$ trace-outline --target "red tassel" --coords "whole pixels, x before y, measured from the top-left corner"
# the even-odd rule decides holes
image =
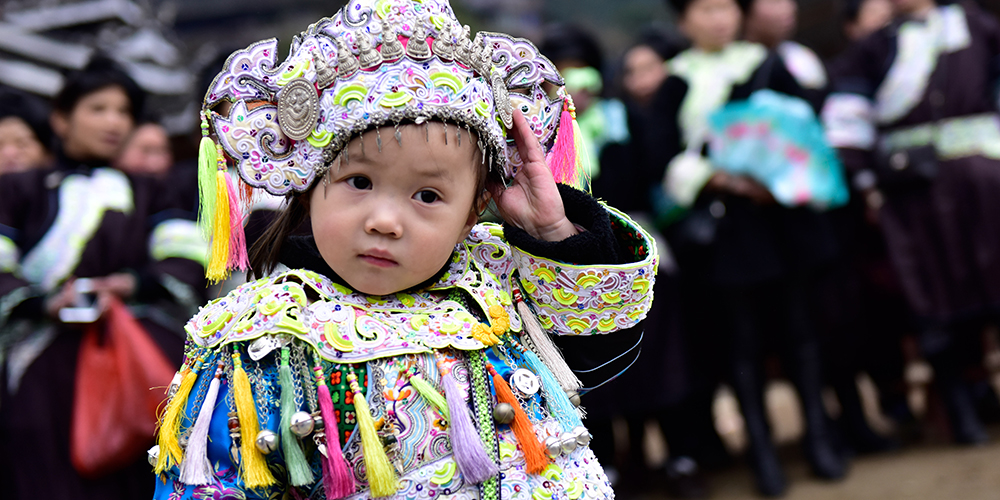
[[[555,143],[547,158],[547,163],[553,174],[555,182],[574,186],[578,184],[577,171],[577,155],[573,124],[574,119],[570,109],[568,96],[564,101]]]
[[[328,499],[342,498],[355,493],[354,477],[349,469],[343,456],[339,436],[339,430],[334,411],[331,395],[321,368],[317,365],[314,369],[317,375],[318,395],[318,400],[325,430],[327,454],[322,456],[323,479],[325,492]]]
[[[492,376],[498,402],[510,404],[514,410],[514,419],[510,425],[519,443],[526,462],[527,472],[531,474],[541,474],[549,464],[550,460],[543,445],[539,442],[535,434],[533,426],[529,418],[521,407],[519,402],[512,392],[508,384],[490,364],[488,370]]]
[[[231,176],[226,175],[226,180],[229,200],[230,222],[230,235],[229,254],[227,264],[227,269],[245,271],[249,268],[248,256],[245,239],[245,234],[243,224],[243,213]]]

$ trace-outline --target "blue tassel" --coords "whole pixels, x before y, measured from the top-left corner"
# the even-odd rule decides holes
[[[523,356],[530,370],[536,374],[541,380],[542,392],[549,409],[550,414],[557,419],[564,431],[569,432],[583,425],[576,408],[569,399],[552,373],[534,352],[528,349],[524,349]]]

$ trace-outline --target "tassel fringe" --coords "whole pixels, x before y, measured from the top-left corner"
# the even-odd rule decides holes
[[[256,446],[255,442],[259,429],[259,423],[250,381],[238,353],[233,353],[234,372],[233,377],[233,397],[237,411],[241,434],[241,472],[244,483],[248,489],[257,489],[273,485],[276,481],[267,466],[266,460]]]
[[[466,400],[466,395],[449,369],[445,367],[439,360],[438,365],[442,375],[442,382],[450,415],[449,422],[449,434],[455,459],[464,478],[473,483],[481,483],[497,475],[499,471],[497,466],[487,453],[471,418]]]
[[[208,485],[214,477],[214,470],[207,456],[208,435],[211,421],[220,388],[220,378],[223,371],[222,364],[219,363],[195,422],[193,429],[189,438],[186,453],[180,469],[180,482],[189,485]]]
[[[493,378],[494,388],[499,402],[510,404],[513,408],[515,414],[511,427],[521,447],[522,452],[525,458],[527,471],[531,474],[541,474],[550,462],[549,458],[543,446],[538,440],[531,422],[529,418],[521,407],[519,402],[512,392],[508,384],[490,364],[488,369]]]
[[[364,395],[361,391],[355,373],[349,373],[348,378],[352,390],[355,394],[354,403],[357,415],[358,425],[361,435],[364,459],[372,497],[380,498],[394,495],[398,488],[398,478],[394,467],[388,459],[383,448],[383,444],[377,434],[371,412]]]
[[[409,376],[409,380],[411,384],[424,399],[431,403],[450,421],[451,419],[448,402],[446,400],[445,396],[443,396],[428,382],[418,374]]]
[[[527,333],[539,356],[558,382],[563,391],[576,391],[582,387],[582,383],[566,363],[561,352],[541,326],[531,309],[523,299],[520,290],[515,287],[513,295],[517,305],[517,309],[522,321],[523,328]]]
[[[289,364],[289,351],[286,347],[281,350],[281,361],[279,369],[279,383],[281,387],[280,404],[280,431],[281,445],[292,486],[299,487],[309,485],[315,481],[314,475],[296,436],[290,430],[291,417],[299,409],[295,404],[295,388]]]
[[[172,467],[181,463],[183,456],[183,452],[178,441],[184,410],[190,393],[196,381],[203,359],[199,358],[191,368],[183,368],[182,373],[182,379],[178,390],[168,404],[161,419],[158,437],[158,443],[160,451],[155,469],[156,474],[160,474]]]
[[[228,192],[230,231],[229,252],[227,262],[227,272],[233,270],[238,270],[244,273],[249,267],[249,263],[243,223],[243,211],[240,205],[238,195],[231,177],[226,175],[226,183]]]
[[[541,378],[542,392],[551,413],[559,422],[563,430],[568,432],[582,426],[582,422],[576,408],[562,389],[552,374],[535,353],[524,348],[524,357],[529,369]]]
[[[317,376],[317,398],[319,403],[321,415],[324,423],[327,454],[321,457],[324,474],[323,478],[325,492],[328,499],[343,498],[354,493],[356,487],[353,474],[347,465],[343,455],[340,441],[338,424],[334,410],[331,396],[321,366],[317,365],[314,369]]]
[[[202,138],[199,145],[198,168],[199,202],[198,225],[206,239],[212,238],[212,217],[215,212],[216,173],[217,167],[217,151],[215,143],[209,136],[209,127],[206,114],[201,120]]]

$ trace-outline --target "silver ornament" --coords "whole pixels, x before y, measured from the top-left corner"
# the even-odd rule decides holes
[[[284,135],[289,138],[298,141],[303,140],[309,137],[317,123],[318,94],[312,82],[305,78],[299,77],[291,80],[279,92],[277,105],[278,125]]]
[[[309,435],[314,430],[314,424],[312,416],[308,413],[303,411],[300,411],[293,414],[291,417],[289,426],[292,433],[301,438]]]
[[[579,446],[588,446],[592,438],[589,430],[582,426],[578,426],[571,431],[576,437],[576,441]]]
[[[536,394],[540,389],[540,383],[538,377],[526,368],[520,368],[515,370],[511,376],[511,384],[523,395],[528,396]]]
[[[566,392],[566,394],[572,404],[578,408],[581,404],[581,397],[578,392],[571,390]]]
[[[160,452],[160,448],[159,445],[153,445],[147,452],[147,460],[151,466],[155,467],[158,461],[158,457]]]
[[[502,424],[509,424],[514,420],[515,412],[513,406],[507,403],[498,403],[493,410],[493,417],[496,422]]]
[[[561,454],[562,450],[561,443],[557,437],[551,436],[544,440],[544,445],[548,454],[553,458],[557,457]]]
[[[270,454],[277,450],[279,446],[279,438],[277,434],[269,430],[263,430],[257,433],[255,440],[255,444],[259,451],[265,455]]]
[[[573,452],[578,446],[577,441],[577,436],[571,433],[564,433],[561,437],[560,442],[561,452],[568,455]]]

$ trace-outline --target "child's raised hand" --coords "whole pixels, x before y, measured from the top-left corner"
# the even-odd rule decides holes
[[[523,165],[514,177],[512,185],[505,190],[492,193],[501,217],[507,222],[511,223],[524,230],[536,239],[548,241],[560,241],[578,233],[577,229],[566,216],[562,200],[537,139],[520,111],[515,108],[513,114],[513,127],[510,131],[517,146]]]

